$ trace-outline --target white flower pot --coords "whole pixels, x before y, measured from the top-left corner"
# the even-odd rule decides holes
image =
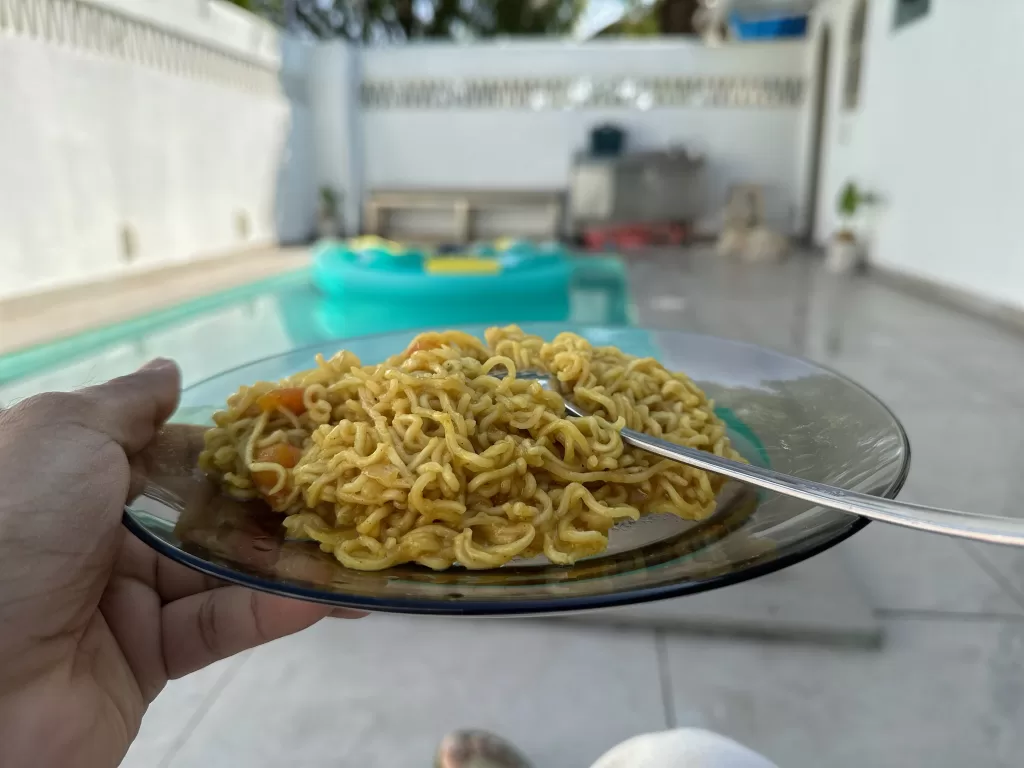
[[[318,218],[318,234],[321,239],[338,239],[340,236],[340,222],[336,216],[328,215],[321,213]]]
[[[832,238],[827,245],[825,263],[828,270],[835,273],[845,273],[853,271],[859,266],[861,259],[861,250],[858,242],[840,238]]]

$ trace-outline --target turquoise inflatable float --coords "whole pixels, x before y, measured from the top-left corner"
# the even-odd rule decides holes
[[[362,298],[413,300],[458,300],[490,303],[502,299],[547,299],[567,293],[572,273],[571,259],[561,246],[514,241],[474,246],[459,254],[430,253],[374,237],[365,237],[342,243],[325,243],[318,246],[314,255],[313,276],[318,289],[331,296],[345,299]]]
[[[428,253],[376,238],[361,238],[343,243],[323,243],[315,249],[312,272],[313,282],[322,293],[344,305],[349,316],[386,316],[390,327],[417,327],[437,322],[468,323],[506,317],[510,321],[541,320],[568,317],[570,308],[570,286],[574,273],[573,260],[561,246],[510,242],[477,246],[459,254]]]

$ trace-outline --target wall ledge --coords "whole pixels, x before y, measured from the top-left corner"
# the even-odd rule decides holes
[[[868,266],[868,272],[882,284],[908,294],[952,309],[991,323],[1002,329],[1018,334],[1024,334],[1024,308],[1010,305],[924,277],[888,267],[873,264]]]

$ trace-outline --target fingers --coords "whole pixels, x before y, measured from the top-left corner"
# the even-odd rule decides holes
[[[129,455],[138,452],[150,442],[159,426],[175,411],[180,395],[180,373],[176,364],[171,360],[155,359],[135,372],[96,386],[81,390],[73,395],[81,404],[77,414],[71,414],[85,426],[105,434],[120,444]]]
[[[334,608],[329,611],[328,616],[332,618],[347,619],[358,619],[365,618],[370,615],[370,612],[351,608]]]
[[[125,535],[120,555],[115,566],[115,574],[120,577],[142,583],[157,594],[162,605],[194,595],[229,586],[226,582],[192,569],[159,554],[134,536]],[[331,609],[327,615],[337,618],[356,618],[367,615],[363,612],[345,608]]]
[[[173,561],[161,555],[157,555],[156,574],[156,590],[163,602],[168,603],[199,593],[223,587],[227,584],[220,580]]]
[[[185,597],[225,586],[224,582],[178,563],[159,554],[136,537],[126,533],[123,538],[120,553],[115,566],[115,576],[142,583],[158,596],[161,605],[166,604]]]
[[[165,605],[162,610],[162,638],[165,664],[169,678],[177,678],[202,668],[214,662],[245,650],[305,629],[328,615],[347,615],[332,611],[330,607],[253,591],[237,586],[229,586],[186,597]],[[349,612],[348,616],[354,618],[361,616],[359,612]]]
[[[147,584],[132,578],[121,578],[115,575],[106,586],[99,606],[107,626],[116,639],[118,646],[134,677],[147,704],[153,700],[165,684],[167,679],[163,671],[160,630],[161,608],[160,601]]]

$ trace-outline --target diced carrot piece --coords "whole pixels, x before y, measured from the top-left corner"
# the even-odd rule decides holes
[[[287,443],[277,443],[260,449],[255,456],[255,461],[264,462],[276,463],[285,468],[292,468],[297,465],[303,454],[302,450],[299,448]]]
[[[295,467],[302,455],[302,451],[297,447],[284,443],[278,443],[263,448],[258,451],[255,457],[255,462],[275,463],[287,469]],[[263,495],[267,495],[277,483],[278,475],[274,471],[265,470],[252,472],[252,479],[257,488]]]
[[[297,416],[307,411],[304,402],[304,388],[295,387],[272,390],[260,396],[256,402],[260,409],[265,412],[270,412],[281,406]]]

